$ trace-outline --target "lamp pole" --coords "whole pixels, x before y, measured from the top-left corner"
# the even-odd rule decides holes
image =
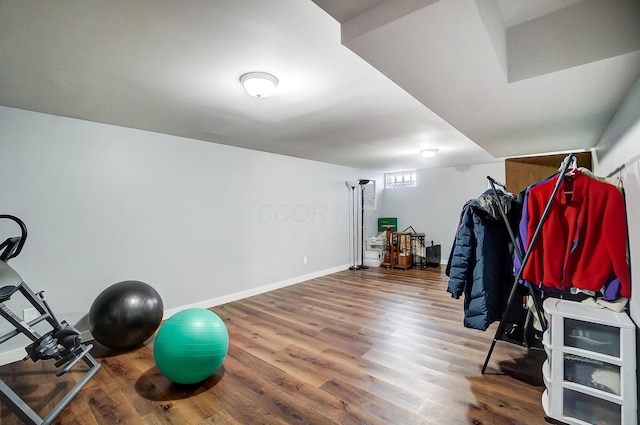
[[[361,269],[368,269],[369,267],[364,264],[364,189],[365,185],[371,181],[367,179],[360,179],[358,182],[361,188],[360,204],[361,210],[361,263],[359,267]]]
[[[349,210],[350,218],[350,236],[349,234],[350,243],[349,247],[350,265],[349,270],[357,270],[360,268],[357,264],[357,215],[356,208],[357,210],[355,188],[359,182],[353,181],[346,181],[346,186],[351,189],[350,198],[350,206]]]

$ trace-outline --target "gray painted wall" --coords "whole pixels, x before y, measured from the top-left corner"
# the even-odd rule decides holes
[[[22,254],[10,263],[35,291],[43,290],[58,316],[87,330],[84,318],[96,296],[109,285],[124,280],[141,280],[157,288],[169,314],[187,306],[207,307],[346,268],[349,262],[349,191],[344,181],[362,178],[381,178],[355,169],[126,128],[0,107],[0,211],[23,218],[30,234]],[[0,364],[3,352],[27,343],[14,339],[0,347]],[[366,213],[366,230],[375,231],[374,214]]]
[[[488,175],[499,181],[505,182],[505,169],[504,160],[493,163],[461,167],[448,167],[417,170],[417,187],[386,189],[384,193],[384,201],[383,212],[385,217],[397,217],[400,231],[411,225],[416,232],[425,233],[425,239],[428,246],[432,240],[436,245],[441,244],[442,261],[446,263],[454,239],[462,207],[469,199],[476,198],[488,188]]]

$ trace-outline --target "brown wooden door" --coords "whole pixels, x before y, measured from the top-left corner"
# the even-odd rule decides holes
[[[565,154],[529,157],[510,158],[505,161],[505,173],[507,190],[512,193],[517,194],[532,184],[545,179],[557,172],[562,162],[567,155]],[[592,170],[592,161],[591,152],[584,152],[575,154],[579,166]]]

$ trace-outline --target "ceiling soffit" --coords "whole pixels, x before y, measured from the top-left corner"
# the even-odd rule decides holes
[[[512,82],[534,77],[606,59],[640,50],[640,2],[625,0],[592,0],[579,3],[555,12],[506,29],[506,48],[508,68],[508,81]]]
[[[596,145],[608,123],[640,72],[640,2],[627,0],[558,1],[567,7],[559,9],[551,7],[548,1],[540,1],[541,11],[530,11],[516,19],[504,13],[500,0],[394,0],[380,3],[341,23],[342,43],[348,47],[473,141],[496,157],[517,156],[553,151],[588,148]],[[533,18],[521,23],[522,16]],[[506,23],[516,23],[508,28]]]

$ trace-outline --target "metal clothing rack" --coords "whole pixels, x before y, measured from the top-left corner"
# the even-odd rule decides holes
[[[503,220],[506,226],[516,254],[521,262],[520,268],[514,280],[505,309],[482,368],[482,374],[484,374],[497,341],[502,339],[506,323],[506,313],[509,309],[513,301],[525,267],[530,257],[531,252],[547,218],[554,199],[559,189],[561,183],[569,168],[575,168],[577,164],[577,160],[574,154],[569,154],[563,161],[561,165],[555,186],[549,199],[546,204],[541,218],[537,225],[530,242],[524,254],[521,252],[508,220],[504,211],[500,207],[500,212]],[[538,318],[543,328],[543,331],[547,329],[547,324],[544,318],[538,297],[534,293],[532,285],[527,285],[530,294],[534,302]],[[499,183],[489,176],[487,178],[493,191],[494,196],[498,197],[496,184],[506,189],[504,185]]]

